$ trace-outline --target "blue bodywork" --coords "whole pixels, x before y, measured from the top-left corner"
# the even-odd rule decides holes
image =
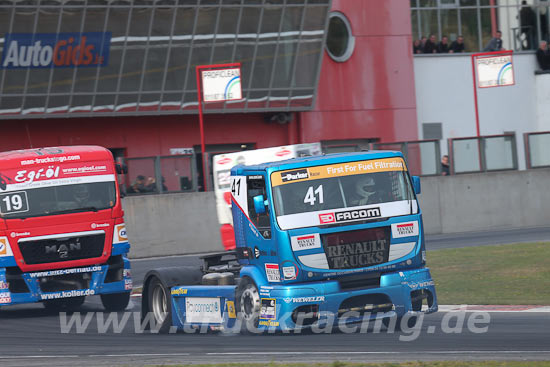
[[[9,287],[9,280],[6,273],[6,268],[11,268],[16,267],[16,262],[14,256],[6,257],[0,257],[0,306],[20,304],[82,296],[129,292],[132,288],[132,282],[130,270],[130,262],[127,257],[130,246],[128,242],[113,244],[111,256],[121,256],[122,263],[116,266],[122,265],[122,279],[115,281],[105,282],[110,265],[94,265],[72,268],[22,273],[18,275],[19,281],[23,280],[29,292],[10,292]],[[49,292],[42,291],[40,284],[40,278],[61,276],[72,274],[87,274],[90,278],[88,288],[84,289]]]
[[[292,313],[298,310],[313,311],[320,325],[331,318],[345,318],[345,322],[360,322],[369,319],[437,312],[438,307],[434,284],[429,270],[425,265],[425,246],[421,212],[419,208],[412,214],[383,218],[377,221],[362,221],[332,226],[320,225],[282,231],[277,222],[273,208],[274,201],[271,180],[273,172],[308,167],[387,158],[402,158],[401,152],[372,151],[368,152],[339,154],[303,158],[254,166],[238,166],[232,169],[232,176],[262,176],[266,181],[266,199],[270,222],[270,232],[265,237],[249,218],[233,197],[232,209],[237,247],[237,253],[241,254],[239,261],[242,266],[240,278],[247,278],[255,283],[260,293],[261,301],[267,308],[260,313],[259,328],[292,329],[297,327]],[[291,236],[323,235],[382,227],[388,228],[394,224],[416,222],[418,226],[417,234],[412,236],[391,236],[390,247],[415,243],[409,252],[395,259],[375,266],[351,269],[323,269],[304,265],[292,248]],[[235,321],[235,298],[236,286],[178,286],[172,288],[172,306],[173,324],[181,328],[189,324],[185,322],[185,298],[190,297],[219,297],[225,327],[231,327]],[[279,281],[268,281],[266,264],[276,265],[280,275]],[[378,304],[379,308],[373,308],[370,313],[368,306],[359,312],[353,300],[364,300],[369,304]],[[413,305],[412,299],[420,295],[428,301],[423,308]],[[299,256],[320,254],[322,248],[301,250]],[[355,278],[360,278],[360,283],[344,286],[344,282]],[[291,270],[290,276],[283,275],[284,267]],[[368,279],[373,279],[375,283],[369,283]],[[416,196],[412,198],[416,205]],[[407,180],[411,180],[406,172]]]

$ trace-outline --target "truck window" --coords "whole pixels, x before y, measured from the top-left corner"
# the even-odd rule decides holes
[[[269,212],[267,207],[265,213],[261,214],[256,213],[253,199],[255,196],[262,195],[266,198],[266,191],[265,178],[260,175],[256,176],[247,176],[247,190],[248,210],[250,217],[250,219],[260,232],[264,238],[271,238],[271,229],[269,217]]]

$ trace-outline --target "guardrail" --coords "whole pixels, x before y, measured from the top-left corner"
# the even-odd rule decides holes
[[[535,168],[543,168],[550,167],[550,131],[543,132],[525,133],[524,136],[525,153],[526,159],[526,165],[528,169]]]
[[[448,141],[451,170],[452,174],[473,173],[512,170],[517,170],[518,166],[516,134],[504,134],[476,137],[465,137],[449,139]]]

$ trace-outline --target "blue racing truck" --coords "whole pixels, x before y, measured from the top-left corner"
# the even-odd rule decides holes
[[[436,312],[438,308],[434,283],[425,262],[426,256],[421,213],[416,196],[420,191],[420,179],[409,174],[401,152],[372,151],[367,152],[324,155],[249,166],[235,166],[231,172],[232,209],[237,249],[233,252],[204,256],[202,268],[184,267],[162,268],[149,271],[144,280],[142,303],[142,319],[152,319],[161,331],[203,327],[214,329],[238,328],[250,330],[293,330],[336,322],[354,323],[381,318],[387,326],[392,319],[413,328],[419,314]]]

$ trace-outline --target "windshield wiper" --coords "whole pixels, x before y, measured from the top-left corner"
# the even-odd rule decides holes
[[[48,215],[52,215],[65,214],[78,212],[89,211],[97,212],[99,210],[97,207],[93,206],[89,206],[89,207],[76,208],[50,212],[45,214]]]

